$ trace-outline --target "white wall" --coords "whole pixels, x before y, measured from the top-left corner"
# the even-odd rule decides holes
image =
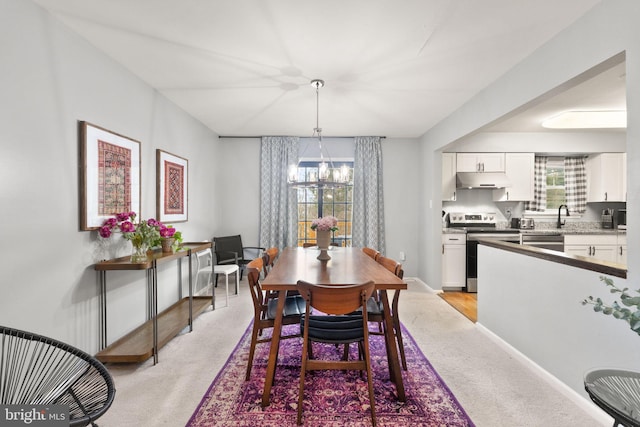
[[[416,154],[419,150],[419,142],[415,139],[407,139],[389,138],[382,141],[383,157],[383,176],[384,190],[386,255],[403,263],[405,277],[413,277],[417,275],[419,265],[423,263],[418,252],[418,222],[420,215],[419,208],[420,200],[418,199],[419,189],[422,185],[420,178],[419,158]],[[404,252],[406,260],[400,261],[400,252]]]
[[[216,157],[217,136],[68,29],[31,1],[5,0],[0,3],[0,25],[3,29],[0,60],[0,189],[2,201],[0,216],[5,243],[0,248],[0,324],[39,333],[56,338],[92,353],[98,350],[98,279],[92,265],[105,255],[99,249],[96,232],[79,231],[79,165],[78,120],[85,120],[141,142],[142,198],[142,218],[155,217],[155,150],[159,148],[189,159],[189,222],[175,224],[183,233],[186,240],[202,240],[211,236],[214,230],[216,191],[211,185],[215,170],[209,166]],[[109,336],[112,340],[139,325],[146,317],[146,283],[143,272],[109,272]],[[177,294],[176,264],[163,266],[160,276],[160,308],[172,303]]]
[[[426,184],[421,193],[424,206],[421,212],[420,258],[428,261],[419,267],[419,278],[435,287],[439,287],[441,274],[440,258],[436,256],[440,244],[441,222],[440,154],[439,150],[545,93],[622,51],[626,51],[628,125],[626,139],[629,183],[627,209],[632,212],[640,209],[640,93],[640,32],[636,19],[640,14],[640,2],[633,0],[603,0],[602,2],[472,99],[462,107],[422,136],[422,167],[427,175],[422,181]],[[629,266],[640,261],[640,229],[634,229],[632,224],[629,230]],[[629,270],[629,278],[634,279],[634,270]],[[430,200],[433,208],[427,208]],[[531,151],[539,151],[532,147]]]
[[[594,312],[592,306],[583,306],[580,302],[589,296],[600,297],[610,305],[614,300],[620,302],[618,295],[612,295],[609,290],[599,279],[602,274],[485,246],[479,244],[478,293],[478,323],[494,333],[572,389],[586,398],[582,377],[588,370],[606,367],[613,367],[637,371],[640,348],[640,337],[622,320]],[[628,280],[612,277],[618,287],[636,289]]]

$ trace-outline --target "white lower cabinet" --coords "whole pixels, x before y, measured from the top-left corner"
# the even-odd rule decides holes
[[[445,290],[455,288],[457,291],[466,286],[466,235],[459,233],[446,233],[442,235],[442,289]]]
[[[619,251],[618,242],[618,236],[614,234],[582,234],[580,235],[565,235],[564,240],[564,251],[569,254],[593,258],[599,260],[613,262],[618,262]],[[625,255],[626,253],[626,241],[625,243]]]
[[[620,264],[627,265],[627,238],[626,234],[619,234],[617,237],[617,255],[616,262]]]

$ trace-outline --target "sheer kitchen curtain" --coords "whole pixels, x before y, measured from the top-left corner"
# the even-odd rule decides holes
[[[548,158],[544,156],[536,156],[534,166],[534,200],[525,202],[525,210],[536,211],[546,211],[546,176],[547,162]]]
[[[355,137],[353,204],[352,233],[352,246],[357,247],[371,247],[385,254],[385,244],[382,160],[381,137]]]
[[[583,213],[586,211],[587,187],[587,183],[585,163],[585,156],[580,156],[578,157],[565,157],[564,161],[565,175],[565,195],[568,208],[570,212]]]
[[[259,246],[264,248],[277,247],[281,249],[287,246],[297,246],[297,193],[295,189],[289,187],[287,180],[288,167],[292,164],[298,164],[298,137],[262,137],[261,144],[260,189],[260,229]]]

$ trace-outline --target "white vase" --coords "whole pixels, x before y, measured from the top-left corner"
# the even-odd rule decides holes
[[[323,260],[327,260],[331,259],[327,251],[329,247],[331,238],[331,231],[323,231],[317,230],[316,235],[317,245],[320,250],[320,255],[316,258],[322,261]]]

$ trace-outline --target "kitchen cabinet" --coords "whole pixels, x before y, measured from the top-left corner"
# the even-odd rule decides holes
[[[627,238],[626,234],[619,234],[617,237],[616,260],[616,262],[620,264],[627,265]]]
[[[626,153],[600,153],[588,157],[586,164],[588,193],[587,194],[587,202],[626,202]]]
[[[442,201],[456,201],[456,175],[457,171],[456,162],[456,153],[442,153]]]
[[[457,153],[457,158],[456,160],[457,172],[505,172],[505,153]]]
[[[565,235],[564,240],[564,252],[573,255],[578,255],[592,258],[603,261],[618,262],[618,248],[617,235],[613,234],[582,234],[578,235]]]
[[[460,290],[466,286],[466,235],[462,233],[444,233],[442,236],[442,290]]]
[[[505,153],[505,172],[511,184],[511,187],[493,190],[493,201],[528,201],[534,199],[534,175],[535,153]]]

